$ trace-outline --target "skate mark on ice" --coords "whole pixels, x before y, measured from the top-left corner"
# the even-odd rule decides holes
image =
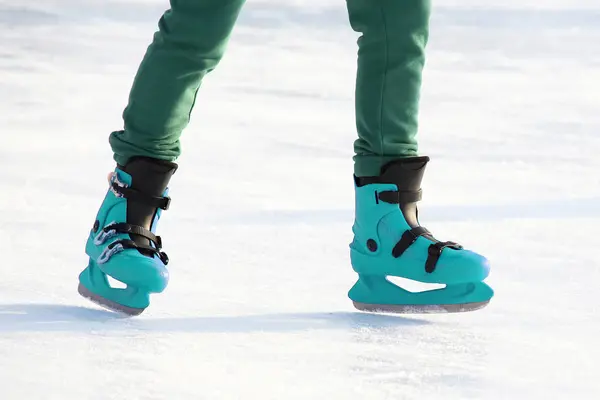
[[[136,331],[161,333],[170,332],[218,333],[282,332],[297,332],[311,330],[351,330],[355,329],[380,330],[392,330],[416,327],[430,324],[432,322],[412,317],[405,317],[354,312],[294,313],[270,314],[192,317],[176,317],[156,318],[140,317],[130,318],[105,310],[75,306],[46,304],[0,304],[0,332],[73,331],[110,332]]]

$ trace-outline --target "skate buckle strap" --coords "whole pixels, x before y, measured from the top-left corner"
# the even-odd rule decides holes
[[[115,241],[105,248],[100,255],[96,261],[99,264],[103,264],[107,262],[113,255],[124,250],[123,246],[118,243],[118,241]]]
[[[95,238],[93,243],[96,245],[100,245],[104,243],[109,239],[119,234],[133,234],[145,237],[149,240],[160,250],[162,247],[162,241],[161,237],[156,235],[149,230],[143,227],[126,223],[120,223],[112,222],[101,230]]]
[[[405,231],[400,240],[393,249],[392,252],[393,257],[397,258],[401,256],[421,235],[435,242],[428,247],[428,256],[425,265],[425,270],[428,274],[434,272],[438,261],[441,256],[443,249],[450,248],[457,250],[463,250],[462,246],[454,242],[449,241],[445,242],[441,242],[434,238],[426,228],[420,226],[415,228]]]
[[[118,233],[116,229],[111,228],[117,224],[113,221],[107,226],[100,230],[96,236],[94,238],[94,244],[97,246],[104,244],[107,241],[113,237],[117,236]]]
[[[457,250],[463,249],[462,245],[452,242],[441,242],[434,238],[432,234],[424,227],[418,226],[404,232],[401,238],[391,251],[394,258],[399,258],[412,244],[416,242],[419,237],[423,236],[434,242],[428,249],[428,256],[426,262],[425,269],[427,273],[433,273],[444,248],[451,248]],[[392,204],[399,204],[414,203],[420,201],[422,197],[422,190],[420,189],[417,191],[389,191],[375,192],[376,202],[381,201]]]
[[[166,266],[168,263],[169,259],[166,253],[161,251],[162,247],[162,241],[161,237],[156,235],[149,230],[143,227],[126,223],[111,223],[102,229],[94,239],[94,245],[102,245],[110,238],[114,237],[118,234],[132,234],[141,236],[149,240],[156,247],[136,244],[133,240],[127,239],[116,240],[107,246],[96,261],[101,264],[106,262],[115,254],[126,249],[136,249],[140,251],[151,255],[156,254]]]
[[[160,196],[154,196],[143,193],[137,190],[131,188],[115,180],[111,184],[111,188],[113,192],[117,194],[117,196],[126,198],[126,199],[164,210],[168,210],[171,202],[171,198],[167,196],[164,197]]]
[[[393,257],[397,258],[401,256],[420,236],[430,236],[430,232],[425,228],[420,226],[409,230],[405,231],[400,240],[394,247],[392,251]]]
[[[376,202],[382,201],[386,203],[395,204],[402,204],[418,202],[422,199],[422,190],[420,189],[417,191],[389,191],[375,192],[376,196]]]
[[[430,274],[434,271],[438,261],[442,255],[442,251],[446,248],[457,250],[462,250],[463,247],[457,243],[451,242],[441,242],[435,238],[427,229],[421,226],[417,226],[404,232],[401,237],[392,250],[392,256],[396,258],[400,257],[419,237],[423,236],[434,242],[427,250],[427,259],[425,262],[425,271]],[[420,189],[416,191],[411,191],[389,190],[381,192],[375,192],[375,200],[378,204],[381,201],[392,204],[398,204],[415,203],[421,200],[423,192]]]
[[[457,250],[462,250],[463,248],[462,246],[456,243],[449,241],[445,242],[437,242],[429,246],[428,251],[428,257],[426,263],[425,269],[427,273],[432,273],[435,269],[437,262],[441,255],[444,248],[451,248]]]
[[[157,255],[164,265],[167,265],[169,261],[167,254],[159,249],[149,246],[139,245],[132,240],[128,239],[123,239],[112,242],[108,245],[97,259],[97,263],[100,264],[106,263],[112,256],[126,249],[134,249],[148,253]]]

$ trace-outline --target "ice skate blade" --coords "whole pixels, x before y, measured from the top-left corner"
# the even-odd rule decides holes
[[[370,304],[357,302],[353,302],[354,307],[360,311],[380,313],[414,314],[429,314],[450,313],[454,313],[475,311],[483,308],[489,304],[489,299],[488,301],[459,304],[422,305],[405,305],[383,304]]]
[[[81,296],[106,309],[123,314],[127,316],[137,316],[141,314],[146,308],[135,308],[122,305],[110,300],[104,298],[95,294],[88,290],[85,286],[80,283],[78,287],[78,292]]]

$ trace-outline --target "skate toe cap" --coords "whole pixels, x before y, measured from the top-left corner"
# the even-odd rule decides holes
[[[445,276],[443,281],[448,283],[479,282],[484,280],[488,277],[490,270],[490,263],[488,259],[479,254],[469,250],[463,250],[445,249],[439,261],[438,271]]]

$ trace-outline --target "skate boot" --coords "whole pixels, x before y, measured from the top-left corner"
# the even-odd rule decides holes
[[[144,157],[134,157],[124,166],[118,165],[114,172],[109,175],[109,189],[98,213],[86,245],[86,253],[89,257],[89,264],[79,277],[79,293],[94,302],[109,309],[131,315],[140,315],[149,305],[149,293],[161,293],[168,284],[169,276],[167,268],[168,257],[162,250],[161,237],[155,235],[157,224],[162,210],[167,210],[170,202],[167,186],[170,179],[177,169],[177,164]],[[126,288],[115,288],[110,285],[107,276],[124,284]]]
[[[356,213],[353,227],[354,239],[350,246],[352,267],[358,274],[358,280],[348,294],[358,310],[404,313],[423,313],[471,311],[485,307],[493,296],[493,290],[482,281],[489,275],[490,265],[484,257],[466,249],[456,243],[438,241],[426,228],[419,226],[417,204],[421,197],[421,183],[428,157],[413,157],[394,161],[384,166],[379,177],[355,178],[356,202]],[[410,292],[390,282],[388,276],[400,277],[425,283],[444,284],[445,288],[421,292]]]

